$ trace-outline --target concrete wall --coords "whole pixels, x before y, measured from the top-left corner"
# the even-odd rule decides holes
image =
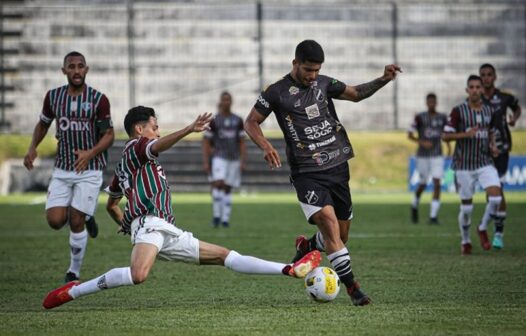
[[[414,114],[424,108],[424,97],[430,91],[436,92],[439,99],[439,109],[446,112],[464,99],[465,80],[470,73],[476,73],[481,63],[492,62],[498,69],[498,85],[509,89],[520,97],[523,107],[526,97],[526,4],[515,1],[486,2],[483,6],[476,1],[463,1],[461,5],[444,0],[419,2],[397,1],[397,41],[393,42],[393,4],[384,1],[373,5],[363,1],[323,3],[304,1],[263,1],[263,37],[264,83],[269,84],[288,72],[296,43],[307,38],[317,39],[325,48],[326,60],[322,72],[351,84],[359,84],[381,75],[385,64],[393,62],[395,54],[404,71],[396,86],[390,84],[373,97],[360,103],[336,102],[342,120],[349,129],[391,129],[394,124],[393,115],[396,107],[399,113],[398,128],[406,128]],[[218,2],[210,1],[152,2],[136,1],[134,6],[133,47],[135,58],[135,104],[154,106],[159,113],[162,129],[174,129],[190,122],[198,112],[214,111],[219,93],[226,89],[234,94],[234,109],[243,116],[250,110],[259,92],[256,6],[254,2]],[[15,107],[6,111],[14,132],[30,133],[37,119],[46,90],[66,82],[60,71],[63,55],[72,50],[78,50],[86,55],[90,70],[87,81],[110,97],[115,125],[121,130],[123,117],[130,105],[128,64],[127,11],[124,1],[57,1],[45,0],[3,4],[3,13],[23,13],[23,19],[4,20],[4,30],[21,30],[21,37],[5,37],[4,47],[20,50],[18,54],[6,56],[5,65],[19,70],[7,74],[6,82],[15,86],[15,91],[6,92],[6,99],[15,103]],[[266,127],[277,128],[275,121],[271,118]],[[522,118],[519,126],[526,127],[526,118]]]

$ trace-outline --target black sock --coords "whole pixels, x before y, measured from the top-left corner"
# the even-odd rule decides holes
[[[494,221],[495,227],[495,231],[496,233],[500,233],[502,234],[504,230],[504,223],[505,217],[497,216],[496,215]]]

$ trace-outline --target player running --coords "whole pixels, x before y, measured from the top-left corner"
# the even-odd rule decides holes
[[[280,155],[264,136],[260,125],[273,111],[284,135],[287,146],[287,157],[291,172],[291,181],[296,191],[300,205],[309,223],[317,225],[319,230],[310,240],[300,235],[296,240],[297,260],[310,251],[317,249],[325,252],[332,266],[346,287],[354,305],[368,305],[371,299],[360,289],[352,271],[350,254],[345,245],[348,239],[350,223],[353,216],[351,195],[349,187],[349,171],[348,160],[354,156],[347,134],[336,113],[332,99],[343,99],[357,102],[369,97],[389,82],[395,78],[400,69],[397,65],[386,65],[382,77],[358,86],[349,86],[336,79],[318,74],[325,59],[323,49],[316,41],[306,40],[297,45],[291,72],[261,93],[245,122],[245,131],[264,152],[264,158],[272,169],[281,167]]]
[[[503,240],[504,223],[506,216],[506,203],[503,190],[503,182],[508,169],[509,156],[512,146],[511,132],[508,126],[514,126],[521,114],[521,109],[517,98],[494,87],[497,76],[495,68],[490,64],[482,64],[479,69],[479,73],[482,80],[484,89],[483,96],[484,101],[493,107],[496,116],[495,139],[499,153],[497,157],[493,158],[494,164],[498,172],[501,184],[501,192],[502,200],[498,210],[494,218],[495,228],[495,232],[492,244],[493,248],[498,249],[502,249],[504,245]],[[482,232],[482,237],[483,241],[488,240],[487,233],[487,226],[483,226],[481,222],[478,232]],[[507,114],[508,107],[513,112],[508,121]],[[486,242],[483,246],[487,246]]]
[[[131,266],[113,269],[98,277],[83,283],[76,281],[70,282],[63,286],[48,293],[43,303],[44,308],[49,309],[59,306],[74,299],[106,289],[139,284],[146,280],[151,269],[157,258],[169,261],[180,261],[204,265],[223,265],[234,271],[241,273],[283,275],[300,278],[319,265],[321,257],[319,251],[313,251],[294,264],[284,264],[241,255],[226,248],[199,240],[193,237],[192,233],[184,231],[175,226],[175,219],[171,204],[170,188],[163,170],[157,159],[158,155],[192,132],[201,132],[207,129],[212,117],[209,113],[201,115],[190,125],[164,137],[160,137],[156,115],[152,108],[139,106],[129,110],[124,122],[125,128],[130,138],[124,149],[111,184],[108,188],[110,196],[107,203],[107,209],[111,216],[121,227],[121,231],[130,235],[133,246],[131,257]],[[118,205],[124,195],[128,200],[123,212]]]
[[[212,186],[213,214],[212,225],[217,228],[221,223],[223,227],[229,227],[229,223],[232,204],[232,196],[231,191],[233,187],[238,188],[241,182],[241,172],[243,168],[246,155],[245,136],[242,118],[231,112],[232,98],[230,93],[225,91],[221,94],[218,106],[219,111],[210,123],[210,130],[204,132],[203,145],[203,164],[205,172],[209,175]]]
[[[416,159],[416,166],[419,176],[419,184],[415,192],[411,208],[411,217],[413,223],[418,223],[418,208],[421,196],[427,185],[429,178],[432,177],[433,187],[433,196],[431,204],[429,224],[439,224],[438,219],[438,213],[440,206],[441,181],[443,174],[444,162],[444,158],[442,154],[441,137],[444,127],[447,121],[447,116],[436,111],[437,101],[437,96],[433,93],[429,93],[426,98],[427,111],[417,114],[408,131],[408,138],[418,144]],[[450,154],[450,147],[449,142],[446,142],[448,150],[448,157]],[[413,133],[418,132],[417,138]]]
[[[443,140],[456,140],[452,168],[455,172],[456,185],[461,201],[460,210],[458,218],[461,235],[461,251],[463,255],[471,254],[472,248],[469,231],[473,209],[473,196],[477,181],[485,190],[488,199],[481,223],[482,228],[487,226],[490,216],[494,216],[502,199],[499,179],[497,171],[493,165],[492,155],[496,155],[498,150],[494,140],[495,115],[491,107],[482,102],[482,81],[480,77],[475,75],[470,75],[467,81],[468,100],[463,103],[454,107],[449,117],[448,122],[444,129]],[[486,233],[477,229],[482,247],[486,250],[491,249]]]
[[[67,78],[68,84],[48,91],[45,97],[40,120],[35,127],[31,144],[24,158],[24,165],[30,171],[33,167],[33,163],[37,156],[37,147],[45,136],[53,120],[56,120],[57,151],[53,173],[48,189],[46,208],[47,221],[51,228],[58,230],[67,224],[70,228],[70,266],[65,275],[65,282],[79,279],[81,267],[86,250],[88,234],[95,239],[99,231],[93,216],[95,211],[102,181],[102,172],[106,165],[106,150],[113,144],[114,134],[110,113],[110,102],[104,94],[85,83],[85,78],[89,70],[84,55],[74,51],[67,54],[64,58],[62,72]]]

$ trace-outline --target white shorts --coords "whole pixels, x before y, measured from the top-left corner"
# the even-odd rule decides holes
[[[430,177],[434,179],[442,179],[443,175],[444,167],[444,158],[441,156],[437,156],[433,157],[417,157],[416,162],[416,168],[419,175],[419,184],[427,184]]]
[[[155,245],[158,249],[158,254],[157,258],[166,261],[182,261],[182,262],[199,264],[199,240],[193,237],[191,232],[184,231],[158,217],[152,216],[142,216],[134,220],[131,225],[131,230],[132,234],[131,241],[133,245],[140,243],[145,243]]]
[[[212,166],[210,180],[212,182],[216,181],[223,180],[226,185],[233,187],[239,187],[241,182],[241,177],[240,160],[227,160],[223,158],[217,157],[213,157],[212,162]]]
[[[98,197],[103,180],[102,175],[102,171],[96,170],[89,170],[79,173],[72,171],[66,171],[61,169],[55,168],[52,174],[51,180],[49,185],[46,206],[46,210],[55,207],[72,207],[88,215],[92,216],[95,212]]]
[[[478,181],[482,188],[485,189],[489,187],[494,186],[500,187],[500,182],[497,171],[494,166],[490,165],[478,169],[473,171],[459,170],[455,172],[455,180],[458,192],[461,200],[466,200],[472,198],[475,192],[476,182]]]

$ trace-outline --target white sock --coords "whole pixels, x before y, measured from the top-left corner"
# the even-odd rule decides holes
[[[461,205],[460,208],[459,217],[458,215],[459,226],[461,234],[462,240],[462,244],[470,243],[471,242],[470,237],[469,230],[471,222],[471,216],[473,209],[473,205],[471,204],[469,205]]]
[[[285,264],[274,262],[264,260],[250,256],[241,255],[235,251],[231,251],[225,260],[225,266],[230,269],[236,272],[242,273],[253,274],[259,274],[276,275],[283,274],[283,269],[288,265]]]
[[[212,191],[213,205],[213,217],[216,218],[220,218],[221,216],[221,204],[222,206],[224,192],[223,191],[213,187]]]
[[[86,248],[88,239],[88,235],[86,229],[81,232],[77,233],[70,232],[69,242],[70,246],[70,266],[68,272],[73,272],[78,276],[80,275],[80,271],[85,253]]]
[[[222,222],[224,222],[228,223],[230,219],[231,209],[232,198],[232,194],[230,193],[224,193],[223,197],[222,208],[222,219],[221,217]]]
[[[127,286],[134,285],[131,274],[131,270],[130,267],[125,267],[121,268],[116,268],[112,269],[106,273],[98,277],[85,282],[73,287],[69,290],[69,294],[75,299],[79,297],[98,292],[102,290],[107,289],[123,286]]]
[[[431,203],[430,217],[432,218],[436,218],[437,217],[440,206],[440,202],[439,200],[435,200],[433,199]]]
[[[413,208],[417,208],[419,204],[419,199],[421,198],[416,196],[418,195],[414,194],[413,197],[412,206]]]
[[[491,216],[494,216],[497,212],[499,206],[502,200],[502,196],[489,196],[488,199],[483,217],[479,226],[479,230],[483,231],[487,230],[487,226],[491,218]]]

